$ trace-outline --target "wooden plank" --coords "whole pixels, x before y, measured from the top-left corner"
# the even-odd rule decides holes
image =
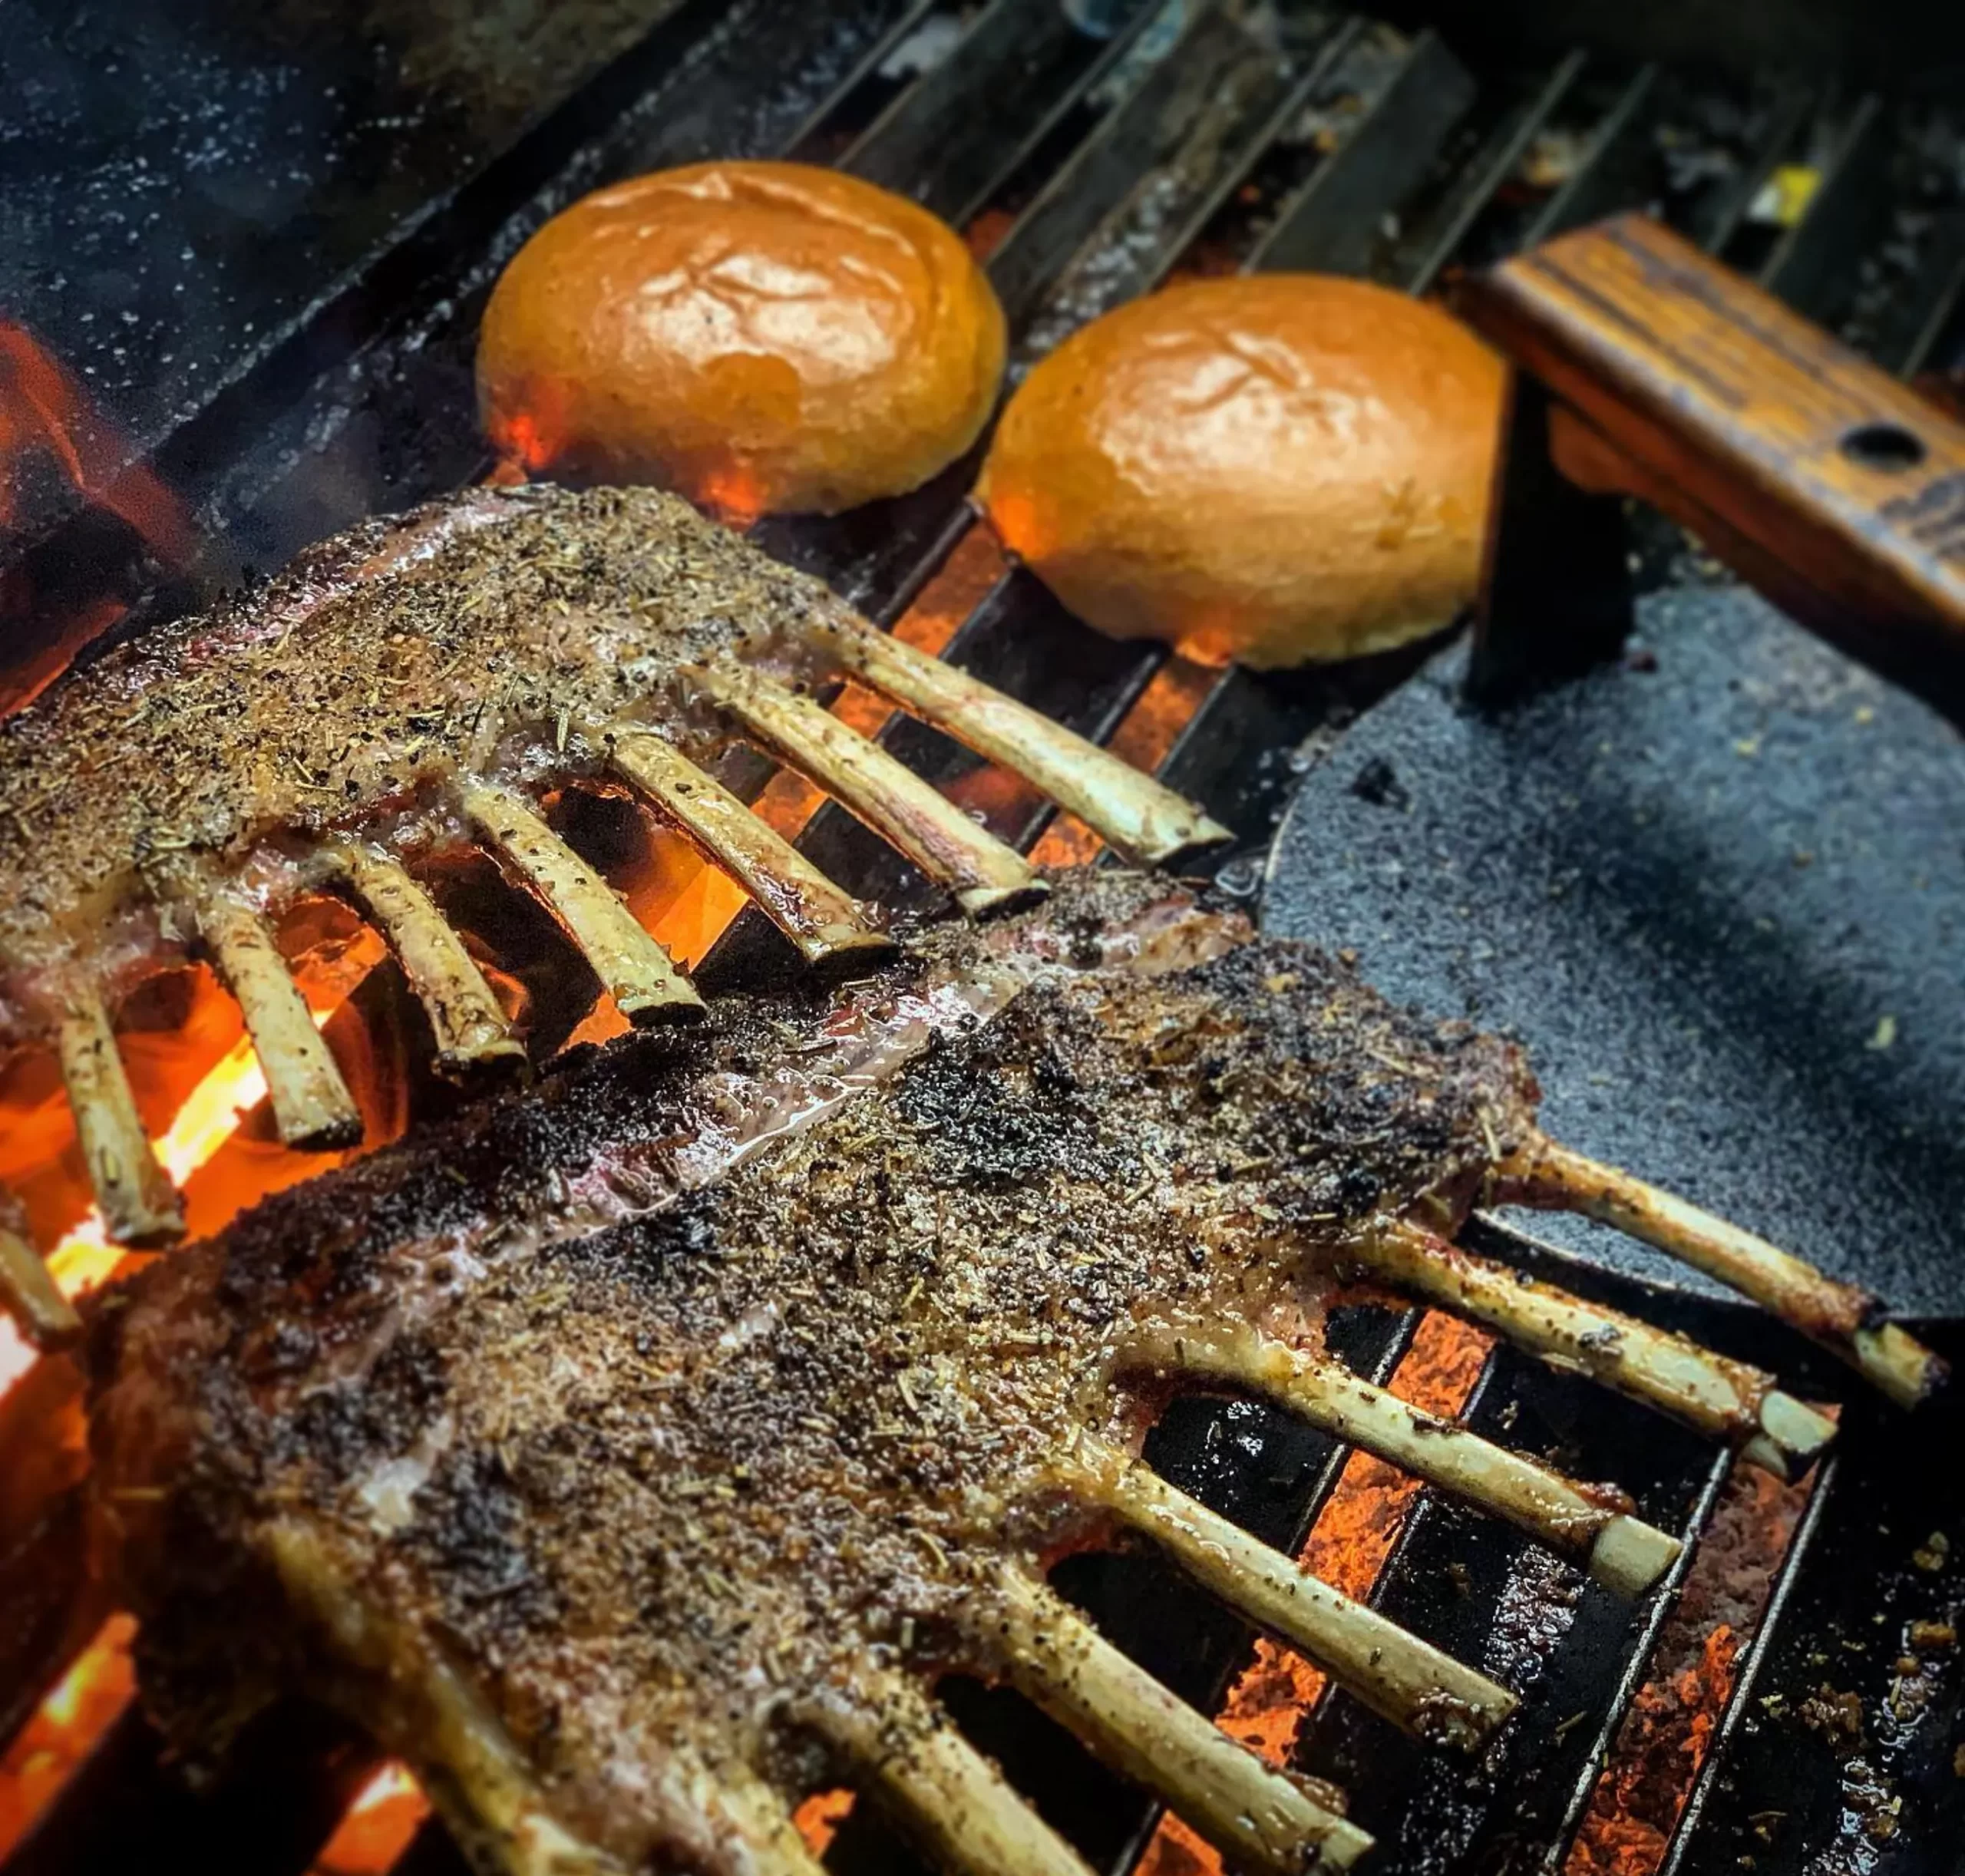
[[[1623,216],[1554,240],[1466,284],[1461,306],[1471,322],[1550,389],[1571,414],[1557,440],[1563,464],[1584,486],[1640,493],[1694,530],[1800,620],[1953,716],[1965,722],[1965,428],[1764,292],[1730,272],[1669,230],[1640,216]]]

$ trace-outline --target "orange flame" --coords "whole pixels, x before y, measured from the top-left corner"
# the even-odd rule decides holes
[[[73,378],[26,329],[17,324],[0,320],[0,527],[25,520],[24,484],[34,463],[44,462],[91,502],[121,518],[166,565],[177,568],[188,563],[197,545],[195,530],[182,504],[149,469],[130,462],[127,441],[93,409]],[[78,648],[114,623],[127,609],[125,598],[106,596],[78,603],[51,632],[51,641],[7,656],[13,668],[0,692],[0,712],[18,708],[54,679]],[[25,613],[33,596],[9,586],[8,609]]]
[[[797,1807],[791,1820],[814,1858],[824,1858],[840,1828],[851,1813],[855,1804],[855,1793],[850,1789],[840,1788],[821,1792],[810,1795]]]
[[[332,1836],[315,1858],[309,1876],[381,1876],[400,1860],[431,1810],[430,1804],[411,1772],[400,1762],[391,1762],[376,1772],[352,1803]]]
[[[134,1696],[134,1672],[130,1650],[136,1633],[134,1618],[120,1614],[111,1616],[0,1758],[0,1860],[9,1855],[104,1733],[126,1711]]]
[[[570,427],[570,390],[562,381],[529,381],[486,413],[486,428],[491,442],[504,463],[515,467],[519,474],[514,477],[510,468],[494,473],[491,481],[522,480],[549,467],[563,449]]]
[[[707,472],[693,493],[693,499],[728,525],[739,528],[748,528],[765,512],[767,504],[764,485],[754,471],[744,464],[732,463]]]

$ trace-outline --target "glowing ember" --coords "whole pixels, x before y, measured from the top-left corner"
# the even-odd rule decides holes
[[[358,1794],[311,1868],[309,1876],[378,1876],[395,1865],[431,1811],[431,1806],[411,1772],[398,1762],[382,1766]]]
[[[136,1631],[133,1617],[113,1615],[0,1758],[0,1859],[8,1856],[100,1739],[129,1706],[134,1694],[134,1673],[130,1650]]]
[[[1659,1868],[1733,1689],[1736,1659],[1752,1639],[1772,1593],[1773,1581],[1814,1488],[1815,1475],[1789,1485],[1756,1468],[1735,1463],[1647,1666],[1647,1676],[1621,1727],[1564,1868],[1564,1876],[1651,1876]]]
[[[804,1800],[795,1810],[792,1822],[814,1857],[824,1858],[839,1828],[852,1812],[856,1794],[848,1789],[836,1789],[815,1793]]]
[[[1361,1452],[1353,1452],[1299,1556],[1310,1573],[1356,1599],[1368,1596],[1422,1488],[1418,1481]],[[1230,1686],[1217,1723],[1274,1767],[1287,1767],[1305,1723],[1325,1689],[1326,1676],[1309,1662],[1267,1639],[1259,1639],[1249,1665]],[[1450,1419],[1460,1414],[1492,1346],[1492,1338],[1448,1316],[1428,1313],[1392,1378],[1392,1391],[1414,1405]],[[1137,1868],[1141,1876],[1222,1876],[1220,1855],[1171,1814],[1164,1818]]]

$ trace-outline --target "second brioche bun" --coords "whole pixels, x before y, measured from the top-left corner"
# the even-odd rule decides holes
[[[1162,639],[1200,661],[1270,668],[1352,656],[1417,637],[1446,622],[1473,594],[1478,580],[1504,376],[1498,358],[1446,313],[1401,294],[1346,278],[1277,275],[1187,282],[1120,308],[1077,332],[1031,372],[1004,413],[978,490],[999,534],[1081,618],[1115,636]]]
[[[590,194],[543,226],[514,256],[494,291],[481,332],[477,372],[483,421],[495,442],[529,468],[660,484],[728,514],[839,510],[915,487],[970,446],[992,408],[1005,359],[1005,320],[987,279],[956,233],[913,203],[851,177],[822,168],[772,162],[721,161],[656,173]]]

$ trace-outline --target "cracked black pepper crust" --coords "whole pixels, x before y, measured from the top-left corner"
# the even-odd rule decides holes
[[[0,728],[0,963],[35,965],[80,943],[135,893],[137,868],[154,854],[189,847],[235,856],[276,830],[312,832],[408,807],[456,768],[486,765],[507,735],[531,738],[574,768],[593,757],[580,734],[627,712],[654,716],[691,753],[714,741],[670,689],[677,665],[723,649],[798,676],[812,662],[795,642],[804,629],[855,617],[818,582],[778,563],[676,498],[650,489],[474,490],[404,516],[372,520],[308,552],[268,584],[205,614],[173,623],[72,672]]]
[[[632,1863],[660,1853],[662,1828],[633,1797],[623,1740],[681,1738],[710,1762],[757,1765],[792,1795],[822,1772],[769,1726],[770,1715],[871,1648],[922,1670],[963,1658],[958,1620],[1005,1558],[1035,1562],[1088,1533],[1063,1479],[1076,1426],[1132,1442],[1164,1382],[1124,1380],[1132,1339],[1236,1318],[1312,1339],[1346,1238],[1425,1197],[1457,1211],[1494,1151],[1527,1125],[1535,1090],[1511,1046],[1391,1008],[1341,964],[1297,944],[1257,940],[1158,976],[1121,965],[1045,967],[989,1019],[948,1024],[895,1073],[704,1184],[685,1165],[714,1100],[782,1086],[837,1021],[818,992],[727,1003],[695,1034],[626,1039],[564,1080],[549,1100],[492,1101],[444,1130],[261,1205],[221,1239],[158,1263],[105,1311],[96,1331],[95,1499],[106,1535],[128,1534],[127,1583],[144,1620],[146,1689],[181,1739],[219,1726],[279,1679],[319,1673],[270,1602],[253,1533],[275,1514],[317,1520],[352,1580],[418,1625],[485,1691],[568,1825]],[[944,973],[987,969],[983,941],[963,933],[923,948],[854,996],[890,1010]],[[1068,958],[1079,898],[1117,887],[1065,880],[1048,925]]]

